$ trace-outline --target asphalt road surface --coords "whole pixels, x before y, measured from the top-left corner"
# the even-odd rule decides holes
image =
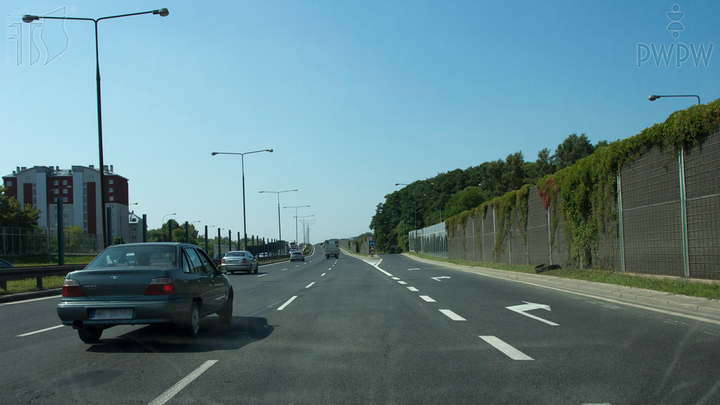
[[[260,273],[230,275],[235,290],[234,315],[231,324],[220,324],[217,315],[204,318],[200,338],[184,337],[171,327],[125,326],[105,330],[99,344],[85,345],[70,327],[61,327],[55,309],[60,297],[0,305],[1,404],[99,404],[103,403],[136,404],[488,404],[720,404],[720,326],[538,287],[423,263],[398,255],[381,256],[382,260],[363,260],[342,253],[339,259],[325,259],[319,251],[307,261],[260,266]]]

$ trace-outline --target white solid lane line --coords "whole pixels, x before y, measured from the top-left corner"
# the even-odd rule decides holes
[[[311,287],[311,286],[315,284],[315,282],[313,282],[311,283],[305,287],[306,289]]]
[[[417,288],[413,287],[407,287],[410,291],[414,292],[418,292],[419,290]]]
[[[440,309],[439,311],[451,319],[455,321],[465,321],[467,320],[452,311],[448,309]]]
[[[494,347],[509,357],[514,360],[533,360],[532,358],[523,353],[506,343],[500,339],[494,336],[478,336]]]
[[[53,299],[60,299],[61,297],[60,295],[56,295],[54,296],[44,297],[32,299],[18,301],[5,303],[0,304],[0,306],[4,306],[21,304],[38,301],[42,300]]]
[[[164,404],[175,396],[179,392],[203,373],[219,360],[208,360],[202,365],[162,394],[150,403],[149,405],[160,405]]]
[[[262,274],[260,275],[256,276],[258,277],[262,277],[268,275],[266,274]]]
[[[293,296],[281,306],[276,310],[280,311],[282,310],[286,307],[291,303],[297,298],[297,296]]]
[[[15,336],[17,337],[23,337],[40,333],[56,329],[64,327],[62,326],[64,325],[60,325],[56,326],[43,329],[36,331]]]
[[[425,301],[428,302],[436,302],[435,300],[430,297],[426,295],[420,295],[419,297]]]

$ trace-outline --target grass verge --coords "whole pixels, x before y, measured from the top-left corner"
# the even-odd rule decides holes
[[[571,268],[565,268],[540,273],[541,276],[551,276],[632,287],[658,291],[674,294],[720,300],[720,284],[698,280],[691,280],[666,277],[659,278],[643,275],[639,275],[602,270],[582,270]],[[461,265],[524,273],[534,273],[534,266],[505,264],[501,263],[487,263],[456,259],[450,259],[409,252],[408,254],[425,259]]]
[[[35,278],[28,279],[7,281],[7,290],[0,289],[0,295],[37,291],[37,283]],[[50,276],[48,277],[43,277],[43,289],[61,288],[64,278],[63,276]]]

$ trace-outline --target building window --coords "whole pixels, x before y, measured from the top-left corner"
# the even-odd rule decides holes
[[[114,188],[109,188],[109,192],[112,193],[114,192]]]
[[[59,194],[59,189],[54,189],[54,194]]]
[[[63,202],[68,202],[68,197],[63,197]]]
[[[68,194],[68,189],[63,189],[63,194]]]
[[[67,219],[68,219],[68,214],[64,214],[64,218]]]
[[[59,181],[57,180],[55,180],[54,183],[54,185],[57,185],[55,186],[59,185]]]
[[[67,180],[63,180],[63,185],[68,185],[68,181]]]
[[[114,196],[110,196],[109,199],[109,201],[112,201],[110,202],[114,201]]]
[[[7,186],[10,187],[12,186],[12,181],[7,181]]]
[[[110,179],[109,182],[109,184],[112,184],[110,185],[114,184],[114,180],[112,179]]]

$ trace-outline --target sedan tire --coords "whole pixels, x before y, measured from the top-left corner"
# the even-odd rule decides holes
[[[221,323],[228,323],[232,320],[233,308],[233,299],[234,295],[231,293],[228,297],[226,303],[218,313]]]
[[[85,343],[91,344],[98,343],[103,331],[101,328],[91,327],[81,328],[77,329],[80,339]]]
[[[191,306],[190,313],[189,311],[187,322],[184,326],[185,330],[187,334],[193,337],[198,336],[200,329],[200,316],[198,304],[194,301]]]

